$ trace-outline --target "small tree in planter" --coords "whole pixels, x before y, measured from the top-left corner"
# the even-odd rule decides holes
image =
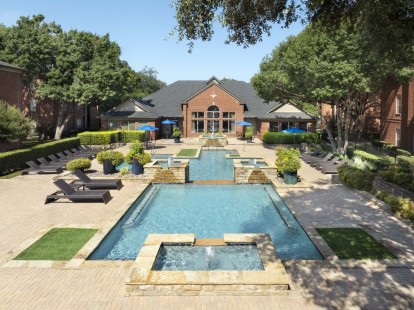
[[[252,126],[248,126],[246,129],[245,133],[245,137],[247,141],[247,143],[252,143],[253,132],[253,128]]]
[[[137,142],[131,145],[129,153],[127,154],[125,158],[126,162],[132,165],[132,173],[136,175],[138,174],[142,174],[144,169],[143,166],[148,163],[151,162],[151,158],[149,154],[144,152],[144,146],[141,142],[137,141]]]
[[[275,163],[279,172],[283,174],[284,178],[284,182],[287,184],[297,184],[297,170],[299,170],[301,166],[300,157],[300,153],[299,149],[295,148],[287,148],[279,147],[275,149],[277,158]]]
[[[182,134],[181,130],[177,127],[174,127],[173,132],[174,142],[176,143],[180,143],[180,138]]]
[[[66,164],[66,168],[67,170],[72,172],[77,169],[79,169],[82,171],[84,171],[90,168],[91,167],[91,163],[90,159],[86,158],[77,158],[70,161]]]
[[[107,150],[99,152],[96,156],[96,158],[100,164],[103,164],[103,170],[104,174],[111,174],[115,172],[115,167],[120,164],[124,161],[124,158],[122,153],[118,151],[108,150]]]

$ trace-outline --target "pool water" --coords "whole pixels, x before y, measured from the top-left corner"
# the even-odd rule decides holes
[[[211,151],[203,150],[200,155],[199,159],[191,159],[189,165],[189,177],[191,181],[196,180],[233,180],[234,178],[233,173],[234,175],[233,160],[231,159],[227,159],[225,150],[218,151],[218,150]]]
[[[256,245],[239,245],[217,246],[187,246],[170,245],[161,247],[154,264],[152,270],[264,270],[262,262]]]
[[[322,259],[321,255],[275,190],[271,185],[170,185],[150,185],[91,255],[88,259],[123,260],[131,260],[135,259],[143,244],[148,234],[176,234],[195,233],[196,238],[223,238],[224,233],[269,233],[277,251],[282,259]]]

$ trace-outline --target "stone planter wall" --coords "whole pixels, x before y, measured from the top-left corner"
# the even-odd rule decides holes
[[[206,137],[200,136],[199,139],[199,143],[203,146],[225,146],[228,144],[227,137],[225,136],[220,137],[216,137],[213,139],[209,138],[211,137]]]
[[[240,183],[271,183],[270,179],[275,179],[277,176],[277,167],[267,161],[268,166],[256,168],[252,166],[243,166],[239,160],[234,160],[234,173],[235,183],[239,184]]]
[[[397,196],[401,196],[405,198],[408,198],[414,201],[414,193],[411,192],[395,184],[385,181],[378,176],[374,179],[373,186],[373,188],[377,190],[386,191],[387,191]]]
[[[181,160],[181,164],[178,166],[171,166],[167,168],[163,168],[162,166],[155,164],[155,162],[150,163],[144,166],[144,170],[145,178],[152,182],[159,183],[187,183],[189,180],[189,160]]]

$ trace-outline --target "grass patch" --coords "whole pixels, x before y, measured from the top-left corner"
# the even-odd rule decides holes
[[[362,229],[358,228],[316,228],[317,231],[340,259],[395,259],[396,257],[388,250]]]
[[[13,259],[20,260],[62,260],[64,261],[72,259],[75,254],[81,249],[98,230],[94,229],[66,228],[54,228],[49,231],[37,241]]]
[[[181,156],[194,157],[197,153],[197,149],[183,149],[175,156]]]
[[[240,157],[240,155],[238,154],[229,154],[229,157]]]
[[[21,171],[15,171],[13,172],[5,175],[1,175],[0,178],[1,179],[10,179],[21,175]]]

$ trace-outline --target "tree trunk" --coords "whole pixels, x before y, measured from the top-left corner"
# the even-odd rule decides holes
[[[58,106],[58,115],[57,122],[54,139],[56,140],[60,139],[63,132],[65,128],[64,114],[63,107],[60,103]]]
[[[323,116],[322,115],[321,120],[328,135],[328,139],[330,142],[332,149],[333,152],[337,152],[337,149],[335,141],[333,137],[332,131],[330,127],[330,124],[328,124]]]

